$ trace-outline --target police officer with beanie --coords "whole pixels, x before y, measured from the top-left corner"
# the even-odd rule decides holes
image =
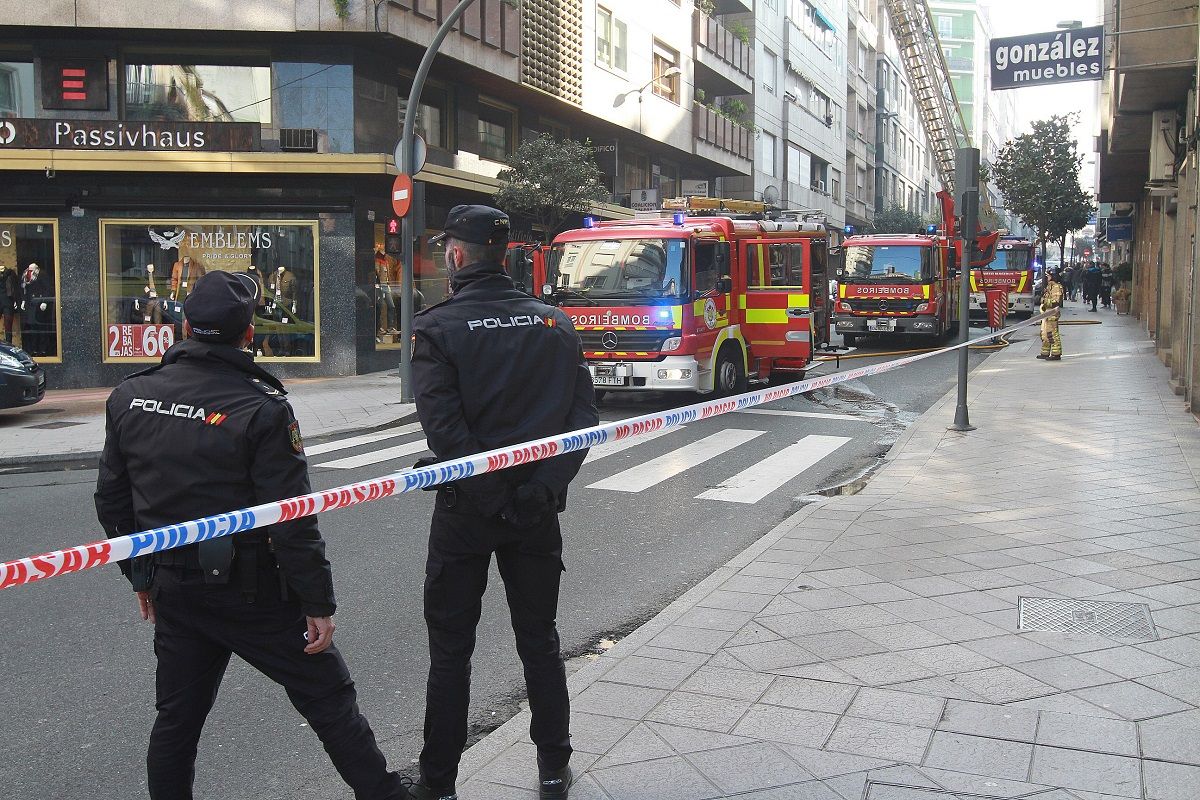
[[[357,709],[355,687],[342,657],[332,643],[335,604],[330,567],[315,518],[311,516],[134,559],[120,565],[136,592],[142,617],[155,624],[156,712],[147,758],[149,796],[155,800],[192,799],[198,741],[232,653],[280,684],[321,740],[335,767],[359,800],[400,800],[408,795],[398,775],[389,772],[368,722]],[[112,392],[107,404],[107,429],[95,496],[98,517],[109,538],[305,494],[311,492],[300,432],[280,381],[259,367],[244,348],[252,342],[257,287],[249,276],[213,271],[199,279],[184,304],[186,339],[167,350],[160,364],[129,377]]]
[[[567,487],[582,465],[587,450],[582,450],[458,481],[438,489],[431,525],[424,592],[430,659],[420,783],[410,790],[420,800],[454,798],[458,764],[467,736],[471,660],[491,556],[495,553],[507,600],[532,714],[530,736],[536,748],[541,798],[566,798],[571,780],[568,694],[555,622],[563,561],[558,513],[565,509]],[[417,412],[434,458],[419,462],[421,466],[597,425],[593,388],[579,339],[567,315],[518,290],[502,268],[509,231],[508,215],[479,204],[453,207],[444,225],[445,255],[452,297],[414,317],[412,376]]]

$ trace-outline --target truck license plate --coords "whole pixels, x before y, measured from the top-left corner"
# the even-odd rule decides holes
[[[891,331],[895,330],[895,319],[868,319],[866,323],[866,328],[870,331]]]
[[[626,379],[627,378],[609,375],[597,375],[593,377],[593,384],[599,386],[626,386]]]

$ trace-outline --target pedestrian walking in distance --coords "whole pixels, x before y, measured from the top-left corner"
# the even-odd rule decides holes
[[[418,800],[455,799],[458,764],[467,735],[471,661],[491,557],[494,552],[505,588],[518,655],[522,661],[531,714],[530,737],[536,748],[540,798],[567,798],[571,777],[568,696],[556,622],[560,577],[564,569],[558,513],[565,509],[567,487],[582,465],[586,449],[453,482],[438,488],[430,531],[424,591],[424,611],[428,629],[430,661],[419,783],[410,789]],[[579,339],[567,315],[518,290],[502,268],[510,223],[503,211],[480,205],[454,206],[444,224],[445,256],[452,295],[414,317],[412,376],[417,412],[433,456],[417,463],[421,466],[593,426],[598,423],[593,388]]]
[[[1101,270],[1101,280],[1099,293],[1101,302],[1104,308],[1111,308],[1113,285],[1114,287],[1114,278],[1112,270],[1108,264],[1104,264]]]
[[[1097,312],[1097,304],[1101,290],[1103,277],[1099,267],[1094,261],[1085,272],[1083,279],[1083,295],[1085,304],[1090,303],[1091,305],[1090,312]]]
[[[332,644],[335,606],[331,570],[315,517],[310,516],[141,557],[120,564],[136,593],[142,617],[154,623],[154,650],[157,656],[156,709],[147,758],[149,796],[154,800],[191,800],[199,739],[232,653],[284,687],[289,699],[321,740],[334,765],[358,800],[401,800],[408,796],[399,775],[389,772],[369,724],[357,708],[355,687],[342,656]],[[169,348],[158,365],[125,379],[107,401],[106,434],[95,495],[98,519],[109,538],[311,493],[300,430],[279,380],[256,365],[246,349],[254,340],[253,316],[258,288],[247,275],[213,271],[200,278],[184,303],[186,339]]]
[[[1059,328],[1059,319],[1063,304],[1065,291],[1056,274],[1047,270],[1046,285],[1042,295],[1040,308],[1041,312],[1052,311],[1052,313],[1043,319],[1041,325],[1041,334],[1042,344],[1041,351],[1037,358],[1051,360],[1061,360],[1062,354],[1062,343]]]

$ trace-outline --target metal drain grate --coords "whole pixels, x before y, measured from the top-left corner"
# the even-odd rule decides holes
[[[1119,638],[1158,639],[1147,604],[1074,600],[1057,598],[1019,597],[1019,629],[1024,630],[1088,634]]]
[[[84,424],[83,422],[65,421],[57,421],[40,424],[25,426],[28,429],[33,429],[50,430],[76,426]]]

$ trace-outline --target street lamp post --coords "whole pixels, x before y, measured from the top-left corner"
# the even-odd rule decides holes
[[[461,0],[437,30],[420,63],[409,92],[400,146],[401,163],[397,165],[400,174],[410,174],[414,165],[414,148],[415,122],[422,90],[436,54],[446,37],[465,11],[476,0]],[[414,397],[411,381],[412,332],[414,275],[413,218],[411,212],[401,219],[402,244],[401,349],[400,373],[401,383],[401,402],[412,402]]]
[[[624,104],[629,95],[637,93],[638,98],[638,126],[637,131],[639,135],[643,135],[643,101],[645,89],[660,80],[680,75],[682,71],[679,67],[671,67],[660,75],[652,78],[636,89],[627,90],[618,94],[613,100],[613,108],[617,108]],[[614,159],[613,192],[615,202],[617,193],[617,183],[620,178],[618,154],[615,150]],[[615,146],[619,148],[619,143]],[[621,187],[627,189],[630,187]]]

